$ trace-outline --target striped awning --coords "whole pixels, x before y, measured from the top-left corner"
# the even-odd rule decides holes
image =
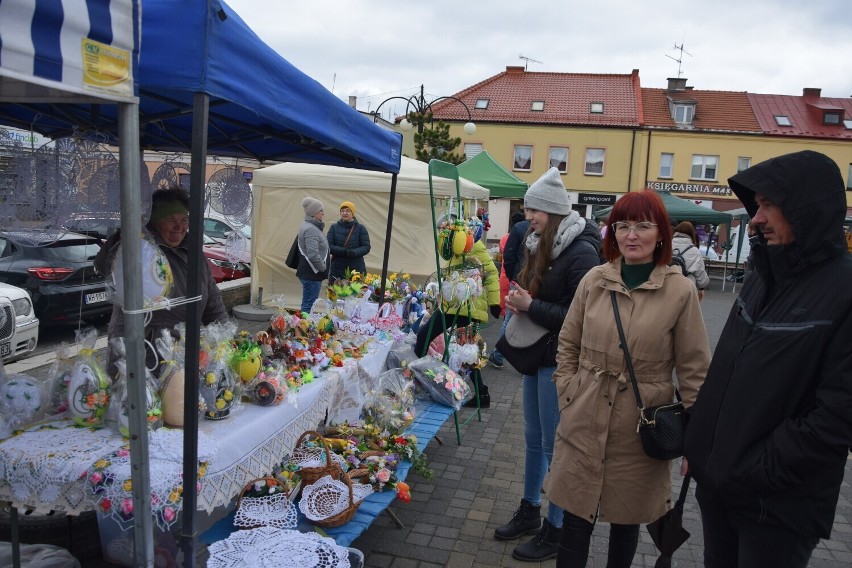
[[[3,0],[0,4],[0,102],[94,102],[99,101],[136,102],[134,80],[138,60],[139,26],[140,21],[138,0]]]

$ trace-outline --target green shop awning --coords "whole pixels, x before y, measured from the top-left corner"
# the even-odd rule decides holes
[[[486,151],[482,151],[471,159],[467,160],[458,166],[459,176],[490,190],[490,197],[523,198],[528,186],[526,182],[522,181],[496,161]]]
[[[662,191],[658,191],[668,214],[670,219],[678,221],[689,221],[695,224],[730,224],[732,219],[731,213],[718,211],[697,205],[688,200],[682,199],[675,196],[668,192]],[[597,211],[594,215],[596,219],[607,219],[612,208],[608,208]]]

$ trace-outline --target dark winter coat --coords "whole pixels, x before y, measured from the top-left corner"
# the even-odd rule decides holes
[[[347,269],[359,271],[362,275],[366,273],[366,268],[364,258],[371,250],[369,235],[365,226],[359,223],[357,219],[348,222],[341,219],[330,226],[327,237],[331,257],[330,274],[330,281],[340,278],[344,278]],[[351,236],[347,239],[350,229],[352,230]]]
[[[528,314],[531,320],[558,334],[561,328],[579,283],[588,271],[599,264],[600,237],[596,226],[586,222],[586,227],[557,258],[553,260],[543,281],[540,291],[529,306]]]
[[[503,251],[503,268],[509,281],[515,280],[525,258],[526,250],[523,244],[526,234],[529,229],[530,225],[529,221],[524,220],[517,223],[511,229]]]
[[[685,449],[691,471],[699,484],[735,514],[766,524],[781,525],[805,536],[829,538],[852,437],[852,285],[852,258],[846,250],[842,229],[846,208],[843,180],[836,164],[823,154],[808,151],[777,157],[730,177],[730,186],[752,217],[756,214],[755,193],[759,193],[780,207],[796,238],[791,244],[768,246],[761,234],[753,247],[755,271],[746,281],[723,330],[703,386],[690,413]]]

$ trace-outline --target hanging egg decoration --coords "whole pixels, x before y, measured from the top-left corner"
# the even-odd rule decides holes
[[[464,229],[456,229],[454,232],[452,248],[454,254],[458,256],[464,254],[467,243],[467,231]]]
[[[24,425],[31,420],[42,407],[42,395],[40,386],[38,381],[32,377],[21,374],[10,374],[7,379],[0,387],[0,415],[4,416],[7,421],[7,426],[16,427]]]
[[[165,255],[157,244],[149,238],[142,238],[141,243],[142,286],[143,308],[149,308],[167,298],[174,281],[174,277],[168,261]],[[124,280],[122,243],[119,247],[114,258],[111,276],[113,292],[113,298],[116,303],[123,306]]]
[[[453,242],[454,232],[448,229],[442,229],[439,235],[439,249],[441,256],[444,260],[450,260],[454,257],[453,246]]]

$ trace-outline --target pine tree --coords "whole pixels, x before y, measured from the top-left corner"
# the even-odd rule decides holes
[[[433,122],[433,115],[431,111],[426,113],[410,112],[407,119],[417,130],[414,135],[415,159],[428,163],[432,159],[437,159],[458,165],[465,160],[465,155],[453,152],[460,146],[462,141],[460,137],[451,137],[449,131],[450,125],[441,121]]]

